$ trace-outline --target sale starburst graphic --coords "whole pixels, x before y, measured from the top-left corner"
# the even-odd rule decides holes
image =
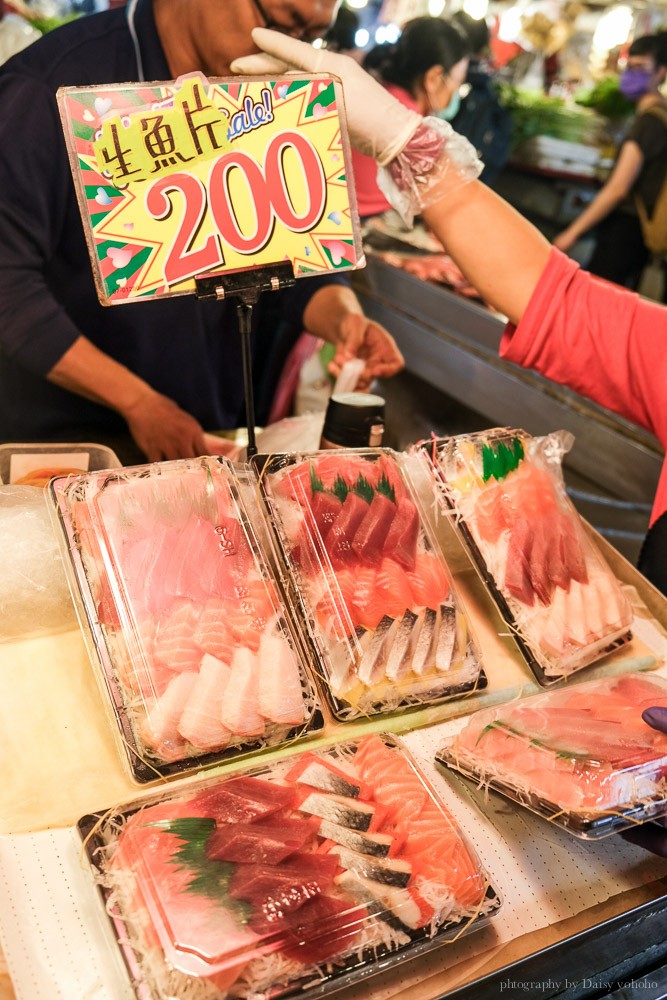
[[[197,73],[173,83],[62,89],[58,100],[100,300],[108,305],[160,296],[188,294],[195,290],[195,276],[290,260],[296,277],[355,268],[364,264],[352,186],[340,83],[324,76],[292,77],[269,81],[253,79],[207,80]]]

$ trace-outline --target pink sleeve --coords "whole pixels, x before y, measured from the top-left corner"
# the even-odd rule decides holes
[[[581,270],[575,262],[554,249],[521,321],[516,328],[508,324],[499,346],[501,356],[526,368],[531,368],[651,431],[663,445],[667,444],[667,407],[663,404],[667,391],[667,308]]]

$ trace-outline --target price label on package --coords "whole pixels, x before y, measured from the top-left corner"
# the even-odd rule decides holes
[[[171,83],[128,84],[58,90],[58,102],[100,301],[106,305],[194,293],[196,276],[291,261],[296,278],[364,265],[340,82],[325,76],[290,76],[273,81],[251,78],[210,79],[194,73]]]

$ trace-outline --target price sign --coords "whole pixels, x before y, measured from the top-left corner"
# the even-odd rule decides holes
[[[291,76],[273,81],[251,78],[211,79],[193,73],[174,82],[60,89],[58,101],[100,301],[106,305],[195,292],[195,276],[290,260],[296,277],[361,267],[363,262],[340,82],[327,76]]]

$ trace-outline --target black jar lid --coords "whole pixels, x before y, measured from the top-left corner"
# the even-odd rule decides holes
[[[346,393],[332,396],[327,407],[322,437],[324,441],[343,447],[366,447],[373,443],[379,443],[384,425],[385,402],[383,398],[373,394],[353,393]]]

